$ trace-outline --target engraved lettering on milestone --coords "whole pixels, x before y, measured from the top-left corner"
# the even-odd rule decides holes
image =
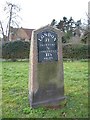
[[[38,33],[37,38],[38,42],[37,40],[38,44],[37,42],[38,47],[37,45],[38,51],[38,62],[53,61],[51,60],[56,61],[58,60],[58,56],[57,52],[58,54],[57,45],[57,34],[55,32],[46,30],[45,31]]]

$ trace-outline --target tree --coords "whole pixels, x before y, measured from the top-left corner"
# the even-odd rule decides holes
[[[81,20],[79,20],[75,22],[73,18],[71,16],[68,20],[67,17],[63,17],[63,18],[64,19],[60,20],[61,21],[56,24],[53,25],[56,25],[56,27],[65,33],[63,37],[62,38],[62,42],[65,42],[63,43],[67,42],[67,40],[71,39],[69,38],[76,35],[80,36],[80,32]],[[55,19],[54,18],[54,23],[55,23]],[[51,25],[53,22],[52,20]]]
[[[54,18],[51,23],[51,26],[54,26],[56,24],[56,20]]]
[[[83,27],[81,28],[84,32],[82,33],[84,33],[82,38],[81,41],[86,44],[88,43],[89,45],[90,39],[90,12],[89,14],[90,11],[88,11],[88,14],[86,13],[87,20],[86,18],[84,24],[83,22]]]
[[[3,37],[4,41],[6,39],[5,36],[2,24],[1,19],[0,21],[0,26]]]
[[[19,25],[17,20],[17,18],[21,18],[19,17],[18,12],[21,10],[19,6],[12,3],[11,2],[6,2],[6,6],[4,7],[4,12],[6,12],[6,15],[7,15],[7,20],[8,22],[7,22],[7,26],[5,32],[4,32],[3,24],[2,24],[2,21],[0,20],[0,27],[1,27],[2,35],[3,35],[3,38],[5,40],[6,39],[5,36],[7,36],[7,40],[9,40],[9,36],[10,36],[10,28],[11,28],[11,26],[16,26],[19,27]],[[6,32],[6,33],[5,33]]]

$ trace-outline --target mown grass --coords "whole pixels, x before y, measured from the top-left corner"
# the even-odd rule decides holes
[[[29,66],[28,62],[3,62],[2,65],[3,66],[2,69],[3,74],[2,79],[2,96],[3,94],[2,101],[2,118],[87,118],[88,116],[88,62],[76,61],[74,62],[64,62],[64,79],[65,95],[67,98],[64,102],[65,106],[59,109],[49,109],[44,107],[40,107],[35,109],[31,109],[29,104],[28,95],[28,75],[29,77],[28,66]]]

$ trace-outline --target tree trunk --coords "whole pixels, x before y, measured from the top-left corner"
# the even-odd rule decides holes
[[[10,11],[10,16],[8,26],[8,34],[7,38],[9,41],[10,31],[10,27],[12,16],[12,10],[13,6],[12,4]]]
[[[3,25],[2,27],[2,22],[0,21],[1,30],[2,32],[3,40],[6,41],[6,36],[4,34]]]

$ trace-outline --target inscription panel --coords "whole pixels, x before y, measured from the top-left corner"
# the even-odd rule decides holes
[[[46,30],[37,34],[37,40],[38,42],[37,43],[38,47],[37,45],[38,49],[38,62],[53,61],[57,61],[58,60],[58,56],[57,52],[58,54],[57,43],[57,34],[55,32]]]

